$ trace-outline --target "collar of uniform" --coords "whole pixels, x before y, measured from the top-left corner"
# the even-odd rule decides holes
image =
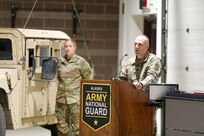
[[[66,55],[63,56],[65,57],[63,57],[61,62],[65,64],[72,62],[75,62],[77,57],[76,58],[76,54],[73,54],[72,58],[68,61],[67,62]]]
[[[140,59],[136,56],[135,64],[137,65],[138,64],[144,62],[146,62],[148,59],[150,52],[148,51],[144,56],[144,57]]]

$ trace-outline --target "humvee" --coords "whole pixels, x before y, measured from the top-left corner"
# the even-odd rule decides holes
[[[57,62],[62,53],[61,48],[65,40],[70,38],[68,35],[61,31],[49,30],[24,29],[16,28],[0,28],[0,121],[1,119],[0,128],[0,134],[5,132],[5,127],[8,129],[15,129],[22,128],[45,125],[53,124],[57,123],[57,119],[54,115],[55,107],[55,99],[57,91]]]

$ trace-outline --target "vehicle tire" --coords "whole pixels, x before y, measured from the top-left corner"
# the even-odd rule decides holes
[[[6,132],[6,125],[4,112],[2,107],[0,103],[0,136],[5,136]]]

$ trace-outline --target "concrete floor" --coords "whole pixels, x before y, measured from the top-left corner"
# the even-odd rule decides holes
[[[51,134],[50,130],[37,126],[38,127],[27,128],[12,130],[6,130],[6,136],[51,136]]]

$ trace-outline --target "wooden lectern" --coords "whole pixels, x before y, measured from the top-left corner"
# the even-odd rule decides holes
[[[81,89],[80,96],[81,94],[80,107],[80,136],[153,136],[153,106],[147,106],[146,103],[148,99],[148,93],[142,90],[137,90],[134,85],[126,81],[99,80],[81,80]],[[95,128],[95,126],[100,125],[100,122],[105,122],[105,125],[101,126]],[[92,114],[90,109],[94,109],[95,112]],[[108,87],[110,87],[110,92],[106,92],[107,90],[109,91]],[[99,110],[103,108],[105,110]],[[106,117],[106,115],[111,117]],[[110,101],[107,100],[110,98]]]

